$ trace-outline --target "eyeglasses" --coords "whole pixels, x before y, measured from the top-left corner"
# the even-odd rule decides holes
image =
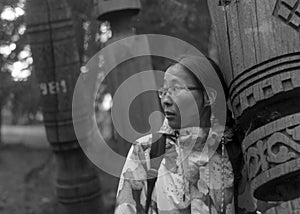
[[[176,95],[181,94],[179,93],[183,91],[196,90],[201,90],[201,88],[197,87],[190,87],[176,86],[172,86],[174,87],[165,88],[161,88],[158,90],[159,98],[164,98],[168,93],[171,96],[178,96]]]

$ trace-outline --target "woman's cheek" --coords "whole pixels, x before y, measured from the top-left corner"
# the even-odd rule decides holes
[[[199,121],[199,113],[196,101],[193,97],[188,97],[185,99],[183,99],[178,102],[178,105],[181,116],[182,122],[183,124],[192,125],[193,125],[195,121]]]
[[[196,100],[191,96],[185,96],[187,97],[182,97],[182,98],[177,100],[176,104],[178,105],[180,111],[181,111],[185,112],[183,113],[190,112],[186,110],[195,110],[197,109]]]

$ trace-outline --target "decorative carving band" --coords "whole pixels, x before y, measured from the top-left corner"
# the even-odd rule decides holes
[[[274,180],[286,175],[300,171],[300,112],[277,120],[255,130],[246,137],[243,142],[243,150],[246,163],[248,170],[248,177],[252,182],[252,186],[254,190]]]
[[[280,93],[290,91],[300,87],[300,52],[294,53],[280,56],[266,61],[254,66],[251,68],[244,71],[243,73],[236,77],[230,86],[230,95],[233,105],[234,112],[237,117],[241,116],[245,110],[249,108],[254,106],[257,102],[265,100],[273,97]]]
[[[300,198],[298,198],[296,199],[291,201],[283,202],[281,204],[266,211],[265,214],[285,214],[283,213],[295,214],[300,213]]]

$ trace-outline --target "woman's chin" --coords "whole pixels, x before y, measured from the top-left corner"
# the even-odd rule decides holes
[[[190,124],[186,124],[184,123],[182,124],[176,121],[170,120],[168,120],[168,125],[173,129],[182,129],[186,128],[199,126],[200,125],[196,123]]]
[[[186,121],[185,120],[182,124],[177,118],[173,117],[166,117],[167,121],[168,121],[168,125],[173,129],[181,129],[195,126],[199,126],[199,124],[195,123],[197,122],[193,123],[190,123]]]
[[[167,119],[168,121],[168,125],[173,129],[180,129],[181,126],[179,125],[181,124],[176,121],[171,119]]]

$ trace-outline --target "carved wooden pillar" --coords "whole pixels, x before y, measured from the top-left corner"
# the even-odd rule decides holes
[[[243,0],[209,0],[208,2],[215,32],[216,32],[220,64],[230,86],[230,96],[234,113],[246,134],[242,145],[247,168],[248,179],[251,184],[255,197],[260,200],[273,201],[291,200],[300,196],[300,74],[300,41],[299,37],[300,23],[300,0],[259,0],[255,1]]]
[[[64,0],[27,0],[26,5],[26,20],[28,36],[34,61],[34,67],[41,91],[41,98],[45,125],[48,139],[56,156],[57,166],[57,173],[56,188],[58,200],[61,205],[61,213],[72,214],[81,214],[100,213],[100,186],[98,178],[93,166],[83,153],[76,138],[73,126],[72,117],[72,98],[74,89],[80,70],[79,56],[73,28],[71,13]]]
[[[140,0],[112,0],[108,1],[102,0],[98,0],[96,5],[97,11],[97,16],[100,21],[109,21],[112,33],[112,38],[107,41],[104,45],[108,45],[121,39],[136,35],[135,34],[131,19],[138,13],[141,8]],[[153,69],[150,56],[137,57],[134,56],[134,51],[141,47],[148,50],[150,55],[150,51],[147,39],[145,36],[144,39],[140,39],[132,38],[126,46],[122,46],[118,52],[120,56],[128,56],[133,58],[116,66],[116,68],[109,74],[107,78],[110,91],[113,95],[122,83],[129,77],[142,71],[147,71]],[[155,111],[160,111],[160,102],[155,91],[144,93],[137,97],[131,107],[131,112],[124,112],[124,116],[128,113],[132,125],[135,130],[141,133],[145,133],[151,129],[148,123],[150,114]],[[125,143],[125,141],[118,137],[118,141],[120,150],[119,150],[122,155],[126,155],[131,144]],[[140,88],[135,89],[140,92],[146,82],[152,82],[155,86],[155,78],[153,74],[153,77],[148,79],[141,78],[139,81]],[[110,57],[111,62],[120,57],[115,55]],[[126,132],[130,127],[125,124],[122,128]]]

